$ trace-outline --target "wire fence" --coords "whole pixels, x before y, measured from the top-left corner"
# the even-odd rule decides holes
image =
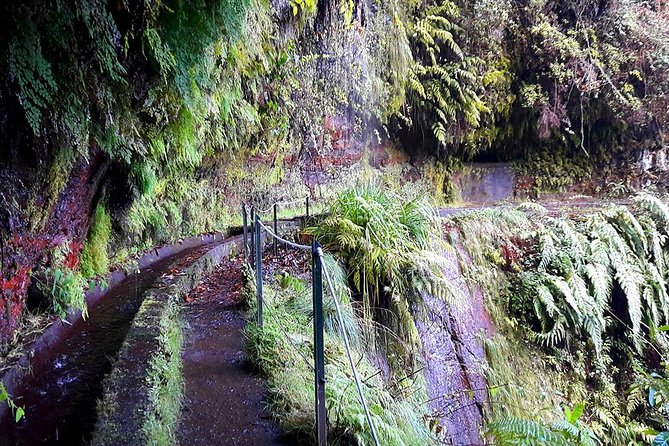
[[[266,209],[263,210],[256,208],[256,213],[262,214],[266,214],[275,209],[279,207],[287,207],[290,205],[292,205],[305,202],[307,210],[309,207],[309,197],[305,197],[304,199],[301,198],[288,201],[275,202]],[[307,215],[308,217],[308,210]]]
[[[263,244],[263,231],[273,242],[276,255],[277,242],[287,247],[311,253],[312,261],[312,292],[314,323],[314,352],[313,365],[293,343],[289,342],[292,348],[296,350],[314,372],[314,379],[316,423],[316,442],[318,446],[325,446],[327,442],[327,419],[325,397],[324,334],[323,293],[324,279],[335,306],[339,330],[342,337],[353,378],[375,446],[380,444],[364,394],[346,332],[341,308],[330,273],[327,268],[323,250],[319,243],[313,240],[310,246],[296,243],[278,235],[277,207],[281,204],[292,204],[293,202],[274,203],[267,211],[251,209],[250,223],[246,205],[242,207],[244,227],[244,240],[245,252],[255,270],[256,277],[257,323],[261,331],[263,326],[263,293],[263,266],[262,262]],[[273,227],[271,228],[261,222],[260,214],[265,214],[273,209]],[[308,198],[305,202],[307,218],[309,216],[309,203]],[[280,326],[285,337],[290,338]],[[249,231],[253,236],[249,238]]]

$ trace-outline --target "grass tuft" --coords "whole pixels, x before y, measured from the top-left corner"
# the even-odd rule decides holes
[[[148,389],[148,407],[143,424],[142,430],[146,445],[153,446],[165,446],[177,444],[177,431],[182,404],[184,387],[182,368],[181,352],[183,341],[183,334],[182,323],[179,317],[179,308],[176,302],[170,301],[160,320],[159,348],[150,361],[147,375]]]

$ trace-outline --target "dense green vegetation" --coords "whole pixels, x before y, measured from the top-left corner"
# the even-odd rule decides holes
[[[474,260],[470,272],[473,282],[482,284],[487,291],[489,310],[501,332],[487,341],[488,363],[488,386],[500,388],[491,393],[491,420],[524,417],[529,413],[546,420],[554,420],[561,407],[584,403],[584,421],[603,444],[627,444],[652,439],[653,433],[668,428],[648,404],[649,376],[658,376],[666,357],[666,311],[667,205],[650,194],[639,194],[631,207],[611,206],[579,216],[553,217],[538,205],[525,205],[522,210],[485,211],[456,218],[456,226]],[[513,437],[522,428],[531,439],[540,432],[533,425],[500,420],[491,426],[501,439]]]
[[[601,442],[590,429],[579,420],[585,407],[581,404],[571,410],[566,407],[564,419],[555,422],[549,427],[534,421],[519,419],[508,419],[492,422],[489,426],[489,432],[495,440],[496,444],[508,446],[517,445],[536,445],[557,446],[561,445],[586,446],[594,446]]]
[[[274,152],[286,132],[284,108],[289,105],[282,82],[286,57],[279,46],[267,45],[275,29],[270,19],[269,5],[261,1],[238,1],[212,2],[131,2],[113,6],[104,2],[59,2],[55,5],[25,5],[15,1],[3,4],[2,16],[14,20],[3,28],[7,64],[0,67],[11,81],[5,93],[13,100],[3,103],[10,119],[4,125],[3,137],[7,141],[20,134],[22,146],[11,145],[3,159],[19,161],[36,155],[48,162],[43,171],[22,180],[32,187],[29,198],[37,199],[45,186],[49,205],[56,202],[77,159],[94,157],[99,150],[112,161],[120,178],[114,178],[114,189],[130,187],[135,200],[124,216],[129,221],[129,234],[136,242],[165,239],[224,227],[226,222],[219,211],[205,220],[202,211],[224,209],[221,192],[202,176],[200,169],[206,157],[244,151],[252,153],[261,147]],[[30,206],[24,209],[12,209],[38,224],[43,223],[45,210]],[[262,91],[263,105],[254,100]]]
[[[388,362],[383,380],[378,365],[365,356],[360,365],[379,431],[387,444],[427,444],[436,436],[423,421],[425,382],[403,378],[418,367],[420,341],[411,309],[423,292],[454,304],[458,297],[443,273],[441,220],[421,193],[429,190],[440,205],[457,197],[452,178],[464,160],[513,160],[525,192],[562,191],[581,181],[588,192],[625,196],[631,190],[629,176],[662,183],[662,176],[645,175],[635,163],[653,153],[662,165],[669,126],[669,21],[664,3],[640,1],[509,0],[288,0],[72,0],[13,0],[0,3],[0,256],[0,350],[3,354],[16,343],[31,281],[43,297],[37,308],[64,318],[74,310],[86,311],[85,290],[114,265],[127,263],[137,252],[192,235],[225,230],[239,222],[238,209],[242,201],[260,206],[306,196],[334,199],[327,216],[306,230],[334,254],[348,327],[358,353],[380,353]],[[520,210],[489,211],[453,218],[447,230],[458,231],[473,262],[461,259],[468,278],[485,287],[488,309],[500,331],[486,342],[491,406],[485,410],[490,435],[501,444],[642,444],[666,428],[666,326],[669,322],[668,265],[669,210],[663,200],[641,193],[630,206],[614,206],[584,215],[556,217],[532,204]],[[287,274],[270,285],[268,324],[262,332],[249,325],[251,355],[268,378],[273,408],[286,432],[301,437],[312,432],[309,371],[295,352],[310,353],[307,284]],[[173,441],[180,390],[177,329],[160,342],[165,354],[151,364],[153,412],[145,422],[146,437],[157,444]],[[352,442],[370,442],[346,371],[342,344],[328,303],[328,369],[331,374],[328,404],[337,417],[330,435]],[[351,184],[381,176],[403,194],[377,185],[347,189]]]
[[[284,432],[294,440],[309,443],[313,440],[314,418],[313,359],[311,294],[307,283],[301,279],[271,281],[265,289],[264,327],[260,329],[251,321],[246,329],[250,356],[267,379],[270,400],[269,407],[278,420]],[[380,371],[365,354],[365,344],[358,334],[353,354],[360,359],[356,366],[363,382],[363,391],[372,413],[372,420],[382,443],[396,445],[435,444],[433,436],[421,416],[420,401],[425,398],[424,383],[414,380],[404,381],[396,390],[381,378]],[[329,416],[328,435],[332,441],[347,444],[373,444],[370,432],[355,386],[352,381],[343,342],[339,334],[331,298],[326,299],[326,312],[330,319],[326,324],[326,405]],[[365,322],[357,318],[351,306],[351,299],[343,300],[348,335],[364,332]],[[248,289],[251,316],[255,313],[255,289]],[[348,290],[344,274],[339,276],[343,281],[338,282],[341,290]]]
[[[395,445],[436,444],[436,437],[425,421],[421,402],[427,399],[424,379],[418,374],[408,374],[416,365],[411,357],[419,343],[408,302],[424,289],[442,290],[443,280],[436,264],[436,251],[430,245],[430,240],[440,240],[439,228],[434,209],[422,198],[401,196],[379,186],[364,186],[342,192],[329,208],[329,216],[308,229],[336,257],[327,256],[327,269],[332,275],[338,297],[343,306],[344,327],[354,347],[354,352],[366,399],[371,409],[373,422],[382,443]],[[313,357],[311,335],[313,328],[310,286],[307,282],[285,273],[269,283],[269,291],[264,298],[267,305],[262,330],[251,322],[247,328],[250,355],[267,376],[272,408],[286,433],[309,440],[314,426],[312,372],[310,362]],[[326,292],[325,300],[327,405],[331,420],[329,434],[334,441],[356,444],[373,444],[351,375],[331,296]],[[390,367],[384,373],[372,359],[376,351]],[[250,314],[255,314],[255,291],[249,288]],[[384,318],[382,308],[390,309]]]
[[[527,203],[516,209],[488,210],[458,215],[448,221],[446,238],[453,247],[464,246],[462,265],[472,287],[482,287],[498,333],[485,340],[487,366],[485,370],[490,406],[486,411],[486,431],[499,445],[591,445],[645,444],[662,441],[666,429],[664,361],[667,350],[667,247],[669,211],[665,202],[646,192],[636,195],[632,206],[611,205],[579,214],[556,216],[537,204]],[[444,279],[437,253],[446,246],[436,242],[441,236],[432,210],[423,199],[398,195],[376,185],[345,190],[333,203],[327,216],[308,230],[340,259],[342,267],[333,265],[347,310],[346,326],[358,350],[382,352],[391,373],[371,387],[390,390],[403,373],[419,366],[408,357],[422,344],[415,332],[415,315],[408,310],[422,291],[435,294],[457,306],[458,292]],[[249,328],[250,352],[268,378],[273,408],[285,430],[300,437],[309,435],[313,426],[313,389],[307,384],[311,371],[305,361],[312,356],[309,290],[306,282],[286,274],[271,282],[265,329]],[[370,444],[363,417],[351,387],[349,398],[328,401],[329,410],[358,413],[358,421],[338,419],[335,437],[359,431],[358,444]],[[330,321],[327,339],[327,372],[336,375],[347,369],[334,323]],[[407,404],[408,414],[427,414],[403,393],[390,392],[396,403]],[[388,403],[379,403],[387,417],[405,410]],[[426,391],[421,377],[411,383],[411,396]],[[363,376],[377,377],[374,365],[363,362]],[[394,423],[380,418],[374,420],[386,431]],[[370,401],[383,398],[366,388]]]
[[[664,10],[631,0],[616,3],[480,0],[470,3],[446,0],[370,2],[326,0],[273,3],[263,0],[109,2],[80,0],[45,3],[14,0],[0,5],[0,73],[2,77],[0,139],[3,179],[0,192],[2,235],[25,234],[3,265],[3,277],[8,281],[26,268],[37,273],[50,262],[38,262],[28,240],[39,239],[48,252],[72,241],[82,243],[92,218],[79,218],[64,231],[64,217],[103,200],[110,216],[113,251],[131,253],[185,236],[228,228],[242,199],[262,204],[280,196],[289,198],[315,192],[311,171],[320,171],[319,186],[335,179],[341,155],[345,165],[372,147],[397,145],[412,155],[432,159],[422,171],[448,199],[454,197],[447,177],[459,160],[473,157],[547,159],[550,167],[581,154],[575,170],[568,161],[558,175],[539,171],[536,188],[559,189],[590,176],[595,166],[660,148],[666,128],[667,29]],[[105,271],[103,235],[95,231],[82,254],[83,276],[98,275]],[[87,174],[101,176],[86,193],[76,181]],[[331,168],[321,162],[335,156]],[[530,175],[542,167],[534,162]]]
[[[316,226],[307,229],[306,233],[314,236],[326,249],[337,252],[345,266],[354,291],[362,296],[362,310],[368,318],[383,318],[382,314],[372,314],[379,309],[390,309],[392,315],[386,323],[399,326],[393,327],[405,340],[415,339],[415,330],[409,308],[409,298],[423,290],[446,296],[448,283],[443,279],[439,266],[440,228],[436,213],[423,196],[411,197],[393,193],[379,186],[369,185],[350,189],[341,193],[328,210],[328,216]]]

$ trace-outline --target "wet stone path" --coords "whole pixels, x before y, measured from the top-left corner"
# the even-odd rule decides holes
[[[254,373],[246,358],[242,330],[245,324],[240,304],[242,284],[242,259],[227,259],[212,273],[203,279],[187,298],[182,313],[187,326],[182,356],[185,387],[185,396],[179,433],[180,444],[196,446],[259,445],[282,445],[279,429],[270,418],[263,401],[264,387],[262,379]]]

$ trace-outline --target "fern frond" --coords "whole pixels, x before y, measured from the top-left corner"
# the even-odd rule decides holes
[[[575,319],[578,320],[582,317],[581,306],[579,301],[575,298],[573,294],[572,289],[564,278],[557,276],[546,274],[545,279],[550,286],[562,295],[562,296],[577,316]]]
[[[593,296],[599,307],[604,308],[609,302],[609,298],[611,291],[612,280],[611,273],[607,267],[599,263],[590,263],[584,266],[584,273],[591,283]]]
[[[534,421],[515,418],[510,418],[492,422],[488,426],[488,433],[496,439],[498,445],[525,445],[532,446],[536,445],[555,446],[570,446],[571,444],[564,436],[557,433],[540,423]]]
[[[555,257],[556,251],[553,234],[549,232],[548,233],[542,234],[539,239],[539,246],[541,250],[541,254],[540,261],[538,268],[539,272],[545,272],[548,267]]]
[[[641,207],[651,213],[661,224],[665,231],[666,236],[669,228],[669,207],[658,198],[651,194],[642,191],[641,193],[634,197],[634,201]]]
[[[640,346],[638,338],[641,332],[642,312],[642,301],[640,287],[642,282],[641,275],[636,266],[624,263],[619,258],[614,258],[613,262],[615,273],[615,278],[625,293],[628,309],[629,316],[632,324],[632,333],[635,344],[639,350]]]
[[[437,122],[432,125],[432,130],[435,136],[440,143],[445,146],[447,142],[446,136],[447,134],[446,130],[441,122]]]

